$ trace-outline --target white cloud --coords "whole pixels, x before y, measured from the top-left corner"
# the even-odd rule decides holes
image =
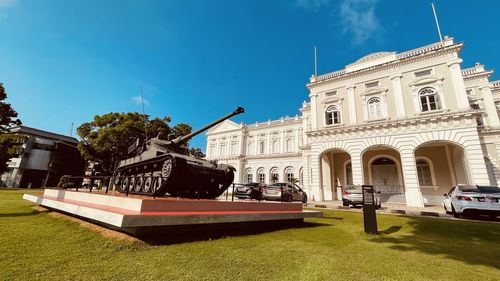
[[[131,99],[131,100],[133,103],[138,105],[142,105],[142,100],[141,96],[133,96]],[[146,99],[143,100],[145,106],[149,105],[149,101]]]
[[[0,7],[8,7],[13,5],[17,3],[19,1],[17,0],[0,0]]]
[[[381,28],[380,24],[377,18],[376,18],[374,10],[378,0],[344,0],[341,5],[340,12],[341,21],[344,32],[349,32],[353,34],[353,43],[357,44],[361,44],[373,36],[378,35]]]

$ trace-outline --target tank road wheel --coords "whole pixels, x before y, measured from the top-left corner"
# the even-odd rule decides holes
[[[172,171],[175,165],[175,160],[173,159],[167,159],[163,164],[161,172],[162,178],[163,176],[164,180],[168,180],[170,177],[172,173]]]
[[[119,192],[122,192],[121,185],[121,175],[119,172],[116,176],[115,174],[114,183],[114,188],[118,189]]]
[[[136,178],[133,176],[131,176],[129,182],[129,192],[133,192],[135,189]]]
[[[152,184],[153,180],[151,176],[147,176],[144,181],[144,182],[143,190],[145,193],[152,194]]]
[[[137,176],[135,180],[134,191],[139,192],[140,192],[143,185],[143,183],[144,181],[142,176]]]
[[[121,182],[121,192],[126,192],[127,190],[127,188],[129,184],[130,179],[129,177],[125,177]]]
[[[163,181],[162,177],[153,177],[152,186],[152,188],[150,193],[153,195],[159,196],[163,196],[161,189],[163,182]]]

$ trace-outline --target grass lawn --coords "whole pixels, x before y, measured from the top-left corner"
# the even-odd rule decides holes
[[[113,239],[79,226],[76,222],[63,218],[54,217],[47,212],[38,212],[32,209],[33,204],[21,199],[26,190],[0,190],[0,280],[500,280],[500,224],[456,221],[426,218],[418,218],[378,215],[378,224],[381,235],[365,235],[363,229],[362,214],[353,212],[325,211],[324,218],[307,220],[309,227],[280,230],[248,236],[229,237],[213,240],[164,245],[151,245],[147,243]]]

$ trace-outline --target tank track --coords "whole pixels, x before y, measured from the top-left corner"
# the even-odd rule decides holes
[[[201,171],[195,166],[190,166],[184,158],[177,157],[167,154],[138,163],[118,168],[115,172],[114,179],[114,185],[119,192],[132,194],[147,195],[151,195],[160,197],[168,194],[173,197],[213,199],[221,195],[230,185],[234,178],[234,171],[229,169],[224,170],[219,170],[215,168],[207,170]]]

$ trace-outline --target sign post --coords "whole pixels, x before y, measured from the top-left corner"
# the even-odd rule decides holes
[[[364,226],[365,233],[372,234],[378,234],[377,222],[376,217],[376,204],[374,196],[375,191],[373,185],[362,185],[363,204],[363,208]]]

